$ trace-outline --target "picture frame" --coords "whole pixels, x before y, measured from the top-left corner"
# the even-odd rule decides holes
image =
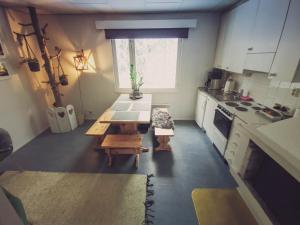
[[[3,58],[7,57],[6,56],[5,54],[3,42],[0,40],[0,59]]]
[[[3,80],[10,79],[11,77],[11,73],[10,75],[8,68],[7,70],[7,66],[6,62],[0,61],[0,81]]]

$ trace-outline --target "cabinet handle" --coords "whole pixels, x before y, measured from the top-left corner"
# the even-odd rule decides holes
[[[233,157],[235,155],[235,151],[231,150],[230,153],[232,153]]]
[[[247,51],[252,51],[253,49],[253,47],[251,47],[247,49],[249,50]]]
[[[235,141],[233,144],[236,148],[238,145]]]

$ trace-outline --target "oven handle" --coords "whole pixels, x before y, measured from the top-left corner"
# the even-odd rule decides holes
[[[214,110],[219,112],[228,119],[232,121],[233,119],[234,118],[230,117],[224,113],[223,114],[222,110],[216,109]]]

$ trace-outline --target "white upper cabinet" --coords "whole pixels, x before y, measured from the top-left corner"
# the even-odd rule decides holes
[[[249,0],[223,15],[220,29],[215,61],[215,67],[217,67],[232,72],[239,73],[243,73],[243,69],[269,73],[276,53],[286,20],[287,14],[289,8],[290,0]]]
[[[250,37],[251,28],[253,25],[258,5],[258,0],[251,0],[253,1],[248,1],[238,7],[234,11],[234,18],[232,22],[232,29],[230,38],[229,49],[227,49],[227,57],[229,61],[227,70],[237,73],[243,73],[245,61],[247,54]]]
[[[280,42],[271,70],[271,74],[275,75],[274,79],[282,81],[292,82],[295,77],[296,72],[297,74],[297,69],[299,69],[300,51],[300,0],[292,0],[290,4],[289,10],[286,22]]]
[[[251,32],[251,39],[249,47],[249,53],[275,53],[277,49],[280,38],[283,28],[289,5],[289,0],[260,0],[255,21],[254,26]]]
[[[225,39],[228,32],[229,20],[229,13],[226,13],[222,15],[221,19],[221,23],[218,36],[218,40],[216,52],[215,61],[214,65],[216,68],[225,69],[224,66],[224,62],[225,56],[224,58],[225,50]]]
[[[234,9],[224,14],[222,18],[217,48],[215,62],[215,67],[217,67],[229,71],[238,73],[242,73],[249,44],[250,31],[253,26],[253,24],[257,10],[258,0],[253,0],[246,2]]]
[[[274,59],[275,54],[277,50],[280,39],[285,22],[290,0],[259,0],[259,4],[256,17],[253,28],[251,32],[251,38],[248,49],[248,54],[246,58],[244,69],[262,72],[269,73]]]

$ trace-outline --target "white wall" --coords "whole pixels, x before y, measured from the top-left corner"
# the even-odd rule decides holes
[[[64,102],[74,104],[77,110],[77,115],[82,111],[86,116],[86,118],[97,118],[106,109],[111,105],[118,95],[115,91],[114,81],[112,49],[110,40],[105,39],[103,30],[96,30],[95,25],[95,20],[108,19],[142,19],[196,18],[198,21],[197,29],[191,29],[189,33],[189,38],[183,40],[182,53],[177,80],[177,91],[173,93],[155,93],[153,96],[153,104],[171,104],[170,111],[175,119],[194,119],[194,113],[196,98],[197,87],[202,86],[206,79],[206,74],[213,66],[219,22],[219,14],[213,13],[193,13],[191,14],[143,14],[127,15],[123,14],[115,15],[40,15],[42,25],[47,22],[49,25],[48,33],[50,38],[49,45],[50,52],[56,44],[63,49],[63,60],[65,73],[69,75],[70,86],[61,88],[61,90],[64,95]],[[84,49],[86,54],[89,55],[89,70],[80,74],[74,69],[73,62],[74,51]],[[82,102],[80,102],[80,94],[82,98]],[[78,74],[80,78],[78,83]]]
[[[237,88],[248,89],[250,96],[254,98],[254,100],[269,107],[273,107],[275,103],[279,103],[292,109],[300,108],[300,98],[292,96],[291,93],[293,88],[291,83],[274,81],[268,78],[268,75],[264,73],[253,73],[250,77],[243,74],[234,74],[233,77],[238,83]]]
[[[0,7],[0,37],[8,53],[7,59],[1,60],[7,63],[9,72],[12,76],[11,79],[5,80],[0,80],[0,127],[8,130],[12,137],[15,151],[17,149],[32,139],[43,131],[48,127],[47,121],[45,115],[45,111],[47,104],[46,97],[47,99],[47,90],[38,82],[37,78],[43,76],[41,73],[35,74],[30,73],[25,65],[19,65],[19,58],[17,46],[12,36],[5,14],[4,10]],[[20,28],[15,24],[18,22],[25,22],[23,17],[18,17],[9,15],[10,21],[13,27],[17,32]]]

